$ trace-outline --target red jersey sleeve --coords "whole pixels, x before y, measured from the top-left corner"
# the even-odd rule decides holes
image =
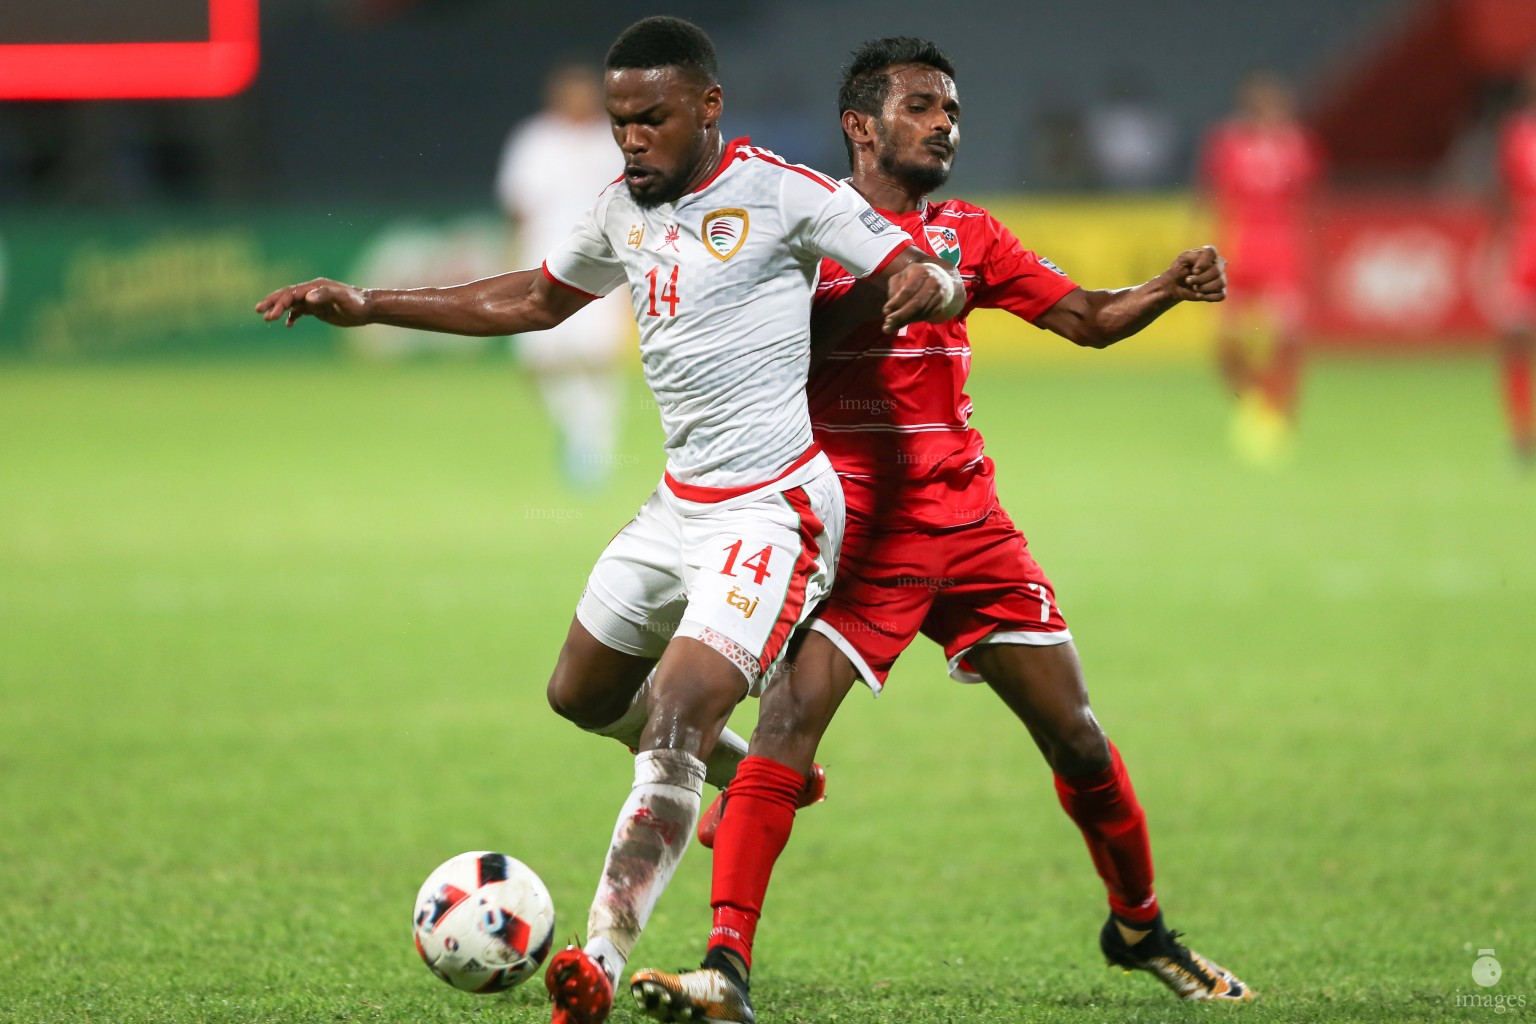
[[[1536,122],[1524,115],[1515,115],[1507,120],[1502,129],[1499,147],[1500,177],[1505,188],[1512,198],[1523,204],[1536,199]]]
[[[848,293],[858,279],[834,260],[825,257],[820,264],[818,283],[813,299],[813,305],[820,306],[835,301]]]
[[[1009,229],[989,215],[986,220],[986,228],[990,236],[986,259],[978,268],[978,278],[971,302],[974,307],[1003,309],[1031,322],[1079,286],[1048,260],[1024,248]]]

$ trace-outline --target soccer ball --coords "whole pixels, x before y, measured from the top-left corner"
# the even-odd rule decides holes
[[[420,889],[416,901],[413,928],[416,948],[424,962],[436,975],[455,988],[478,993],[501,992],[516,986],[534,974],[549,953],[553,938],[555,915],[549,892],[539,877],[522,862],[500,853],[480,851],[456,855],[433,871]]]

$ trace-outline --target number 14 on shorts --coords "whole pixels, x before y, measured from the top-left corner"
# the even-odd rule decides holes
[[[739,562],[741,568],[751,570],[754,576],[754,583],[760,585],[770,576],[769,561],[773,550],[772,545],[765,545],[760,551]],[[723,567],[720,571],[721,575],[735,577],[739,574],[735,572],[744,542],[739,539],[725,547],[726,557]]]

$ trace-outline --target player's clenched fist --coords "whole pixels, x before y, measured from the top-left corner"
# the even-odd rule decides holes
[[[954,272],[933,262],[913,262],[899,270],[888,282],[888,296],[882,312],[884,333],[892,334],[907,324],[916,321],[940,322],[956,316],[963,305],[963,286]]]
[[[1214,247],[1208,245],[1200,248],[1183,252],[1175,260],[1168,272],[1173,280],[1174,293],[1179,300],[1214,302],[1224,301],[1226,294],[1225,260],[1219,255]]]
[[[286,314],[286,326],[292,326],[302,315],[309,315],[335,326],[348,327],[369,323],[367,300],[363,290],[338,282],[322,278],[279,289],[256,304],[255,309],[267,321],[275,321]]]

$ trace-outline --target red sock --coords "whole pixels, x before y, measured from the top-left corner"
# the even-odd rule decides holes
[[[1145,817],[1117,748],[1110,743],[1111,765],[1101,772],[1069,779],[1056,775],[1055,784],[1062,807],[1081,830],[1095,866],[1108,891],[1110,907],[1115,914],[1132,923],[1149,923],[1159,912],[1153,888],[1153,869]]]
[[[772,870],[791,833],[799,794],[805,784],[805,774],[761,756],[747,756],[742,762],[728,789],[729,797],[715,839],[712,894],[715,921],[707,943],[711,947],[723,946],[739,954],[750,969],[753,939]]]
[[[1536,418],[1533,414],[1532,393],[1532,362],[1530,353],[1520,349],[1511,349],[1506,351],[1504,358],[1504,391],[1506,410],[1512,435],[1517,445],[1529,445],[1536,434]]]

